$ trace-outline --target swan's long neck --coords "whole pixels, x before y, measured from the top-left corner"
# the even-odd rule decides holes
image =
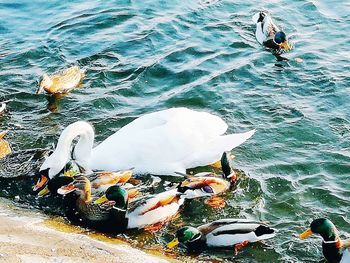
[[[79,136],[79,140],[75,147],[74,152],[74,156],[77,162],[81,167],[89,172],[88,163],[90,158],[93,145],[94,137],[94,131],[92,127],[89,123],[82,121],[78,121],[66,127],[63,131],[60,136],[55,150],[51,156],[45,161],[41,168],[41,170],[48,168],[50,168],[50,176],[51,178],[61,171],[70,159],[71,153],[71,146],[74,139]]]

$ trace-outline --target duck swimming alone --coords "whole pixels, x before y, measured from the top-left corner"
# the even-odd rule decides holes
[[[134,120],[93,148],[94,138],[94,129],[89,123],[82,121],[75,122],[64,129],[59,139],[55,150],[44,162],[39,170],[40,174],[50,179],[60,172],[72,156],[82,169],[88,174],[93,170],[120,171],[133,167],[134,173],[142,174],[149,173],[156,175],[177,175],[176,172],[185,173],[187,168],[202,166],[214,163],[220,159],[222,152],[229,151],[243,143],[253,135],[255,130],[243,133],[223,135],[229,126],[219,117],[205,112],[196,111],[185,108],[173,108],[146,114]],[[75,137],[80,137],[72,153],[70,148]]]
[[[173,189],[150,196],[143,197],[130,203],[129,202],[128,192],[120,186],[116,185],[108,188],[105,194],[94,202],[97,204],[103,204],[107,202],[113,202],[114,204],[112,208],[114,220],[117,227],[121,229],[143,228],[154,224],[166,222],[176,215],[179,209],[184,202],[184,200],[175,188]]]
[[[85,76],[84,71],[77,66],[73,66],[51,75],[44,74],[41,82],[38,89],[37,94],[41,93],[45,91],[50,94],[62,94],[67,93],[79,85]]]
[[[175,239],[168,243],[168,248],[172,248],[181,243],[185,244],[189,250],[202,250],[208,248],[235,248],[236,251],[248,243],[271,238],[275,236],[275,230],[267,226],[266,224],[246,219],[222,219],[197,227],[187,226],[183,227],[176,232]]]
[[[273,22],[271,16],[266,12],[262,11],[255,14],[252,18],[253,22],[256,23],[256,31],[255,35],[258,42],[266,47],[274,50],[279,51],[285,50],[286,51],[292,49],[287,40],[286,34],[277,27]]]
[[[312,221],[309,228],[299,236],[302,240],[314,234],[318,234],[322,236],[323,240],[322,244],[323,254],[327,261],[331,263],[350,263],[350,239],[346,240],[342,240],[339,236],[338,231],[333,223],[329,220],[325,218],[320,218]]]

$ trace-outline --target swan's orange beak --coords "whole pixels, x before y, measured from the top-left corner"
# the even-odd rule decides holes
[[[36,185],[33,187],[33,191],[36,191],[42,187],[48,182],[48,178],[45,176],[41,175],[41,177],[38,181]]]

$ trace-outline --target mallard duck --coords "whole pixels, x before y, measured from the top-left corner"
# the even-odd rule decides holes
[[[2,131],[4,132],[0,132],[0,159],[1,159],[5,157],[10,154],[11,154],[12,151],[10,145],[4,138],[6,136],[7,132],[8,131]]]
[[[350,239],[346,240],[341,240],[338,231],[333,223],[328,219],[324,218],[320,218],[312,221],[310,228],[301,234],[299,238],[304,239],[314,234],[319,234],[323,239],[322,246],[323,250],[323,254],[327,261],[331,263],[350,263]]]
[[[289,50],[292,48],[289,44],[285,33],[278,28],[273,22],[271,16],[266,12],[262,11],[255,14],[252,18],[253,22],[256,23],[256,38],[258,42],[268,48],[275,50]]]
[[[144,197],[129,203],[128,192],[121,186],[116,185],[109,188],[104,195],[95,201],[96,204],[102,204],[108,201],[114,203],[112,210],[113,210],[115,221],[119,228],[125,229],[142,228],[159,223],[165,222],[172,218],[178,211],[184,200],[180,196],[176,189],[172,189],[155,195]]]
[[[205,197],[217,195],[222,193],[228,190],[233,182],[235,182],[236,178],[235,172],[233,170],[231,164],[232,154],[229,152],[223,152],[221,159],[222,176],[209,172],[199,173],[192,176],[187,174],[187,179],[180,183],[177,188],[179,192],[183,194],[182,197],[188,199],[200,197]]]
[[[206,248],[230,248],[234,247],[237,250],[249,242],[254,242],[274,237],[276,231],[265,224],[261,222],[258,222],[246,219],[221,219],[198,227],[186,226],[178,230],[175,235],[175,239],[168,243],[168,248],[172,248],[181,243],[185,244],[189,250],[202,250]]]
[[[83,71],[77,66],[72,66],[50,76],[46,74],[44,74],[37,93],[41,93],[45,91],[51,94],[58,94],[67,93],[76,87],[80,84],[85,75]]]
[[[134,172],[139,174],[150,173],[156,175],[176,175],[176,172],[186,173],[186,168],[208,165],[219,160],[222,152],[231,150],[244,142],[254,134],[255,130],[238,134],[223,135],[227,129],[227,124],[220,118],[209,113],[196,111],[185,108],[173,108],[144,115],[131,122],[93,148],[94,138],[94,130],[89,123],[81,121],[75,122],[64,129],[58,141],[55,151],[45,160],[40,169],[40,173],[46,173],[50,179],[61,171],[71,156],[71,144],[75,138],[80,137],[73,151],[73,156],[77,163],[88,173],[92,170],[102,170],[113,171],[124,170],[134,166]]]
[[[63,195],[67,195],[73,192],[79,196],[77,197],[75,207],[82,221],[86,223],[101,223],[110,219],[111,206],[107,205],[103,206],[95,204],[94,200],[98,197],[92,195],[92,191],[91,184],[90,180],[85,176],[78,176],[69,184],[58,189],[56,193]]]

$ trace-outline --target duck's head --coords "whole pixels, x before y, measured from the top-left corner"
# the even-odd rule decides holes
[[[229,188],[229,182],[219,177],[206,176],[204,177],[189,177],[184,181],[177,187],[178,193],[182,194],[181,197],[186,198],[193,198],[209,196],[213,196],[221,193],[225,191]]]
[[[53,82],[50,77],[46,74],[44,74],[40,83],[39,86],[38,91],[37,89],[37,94],[43,93],[45,91],[50,89],[53,84]]]
[[[67,185],[60,187],[57,191],[57,193],[62,195],[66,195],[70,193],[75,192],[80,198],[86,202],[92,201],[91,200],[91,184],[88,178],[84,176],[80,176],[75,178],[72,182]]]
[[[73,177],[67,176],[60,176],[56,177],[51,180],[49,180],[45,187],[41,190],[39,191],[37,195],[40,197],[44,196],[50,193],[54,193],[53,194],[57,193],[57,190],[63,186],[65,186],[73,182]]]
[[[104,195],[97,199],[94,203],[97,204],[103,204],[109,201],[113,201],[114,202],[113,207],[113,209],[124,212],[126,212],[128,204],[128,192],[122,187],[118,185],[114,185],[114,186],[109,187],[106,191]]]
[[[286,34],[282,31],[280,31],[276,33],[274,37],[274,41],[277,45],[278,43],[279,48],[282,49],[289,50],[291,48],[287,40]]]
[[[223,175],[226,179],[232,182],[235,182],[236,180],[236,175],[232,168],[232,161],[234,157],[231,152],[227,152],[229,151],[225,152],[224,152],[221,158],[221,164]]]
[[[310,236],[315,233],[321,235],[324,240],[327,241],[334,241],[339,238],[338,237],[338,232],[335,226],[329,219],[324,218],[320,218],[312,221],[311,225],[310,223],[310,228],[303,232],[299,237],[302,239],[304,239]]]
[[[176,246],[180,243],[184,243],[184,244],[198,240],[201,236],[201,232],[196,228],[190,226],[187,226],[183,227],[176,232],[175,237],[172,241],[167,244],[168,249],[169,248],[172,248]]]

